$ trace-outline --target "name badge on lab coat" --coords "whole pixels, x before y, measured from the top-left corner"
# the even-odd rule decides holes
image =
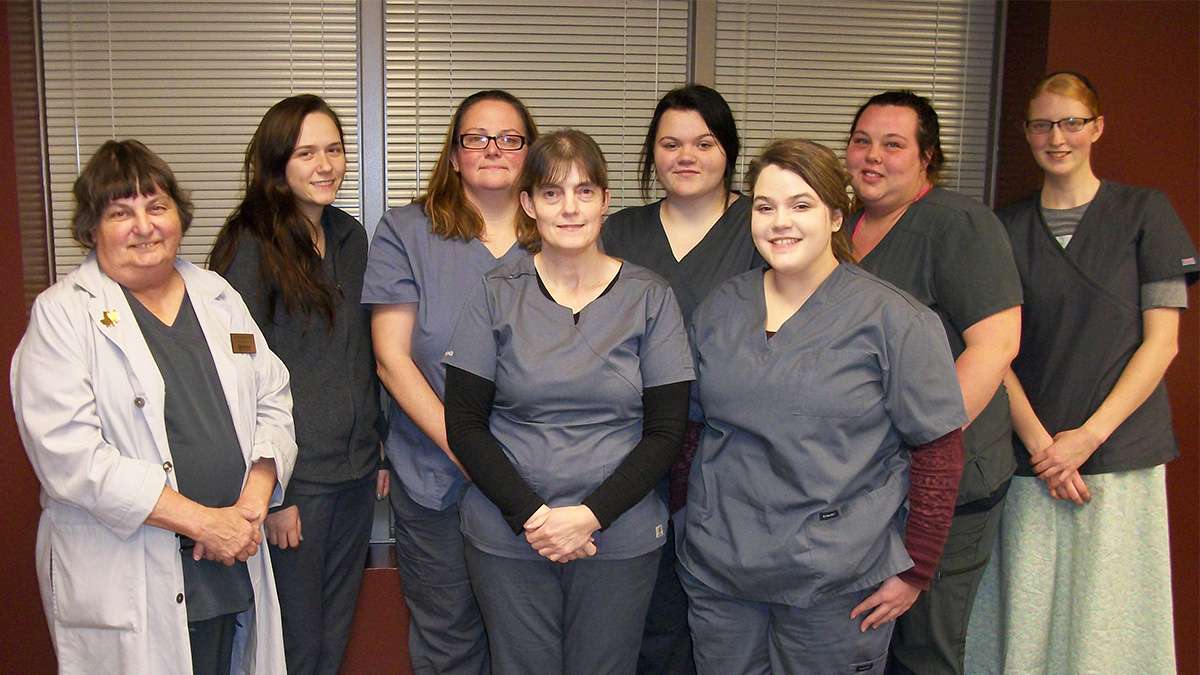
[[[249,333],[230,333],[232,351],[236,354],[256,354],[256,348],[254,335]]]

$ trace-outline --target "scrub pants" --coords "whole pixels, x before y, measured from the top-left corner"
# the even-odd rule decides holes
[[[876,629],[860,632],[863,616],[850,620],[850,610],[875,591],[876,587],[824,599],[816,605],[800,608],[782,604],[741,600],[713,590],[679,566],[679,577],[690,599],[689,620],[694,640],[697,671],[702,675],[766,675],[785,673],[789,675],[824,675],[832,673],[862,673],[882,675],[894,623],[890,622]]]
[[[237,613],[231,613],[212,618],[188,623],[190,648],[193,667],[193,675],[227,675],[231,674],[232,657],[237,621]]]
[[[335,492],[315,495],[293,494],[290,501],[300,510],[302,541],[298,548],[280,549],[271,545],[270,553],[282,618],[284,645],[288,673],[295,675],[337,675],[348,640],[366,562],[375,497],[374,471],[371,478]]]
[[[645,622],[637,668],[638,675],[693,675],[696,671],[692,650],[691,634],[688,625],[688,599],[676,572],[676,552],[673,520],[668,520],[668,532],[658,568],[658,572]]]
[[[997,537],[1006,499],[1000,497],[990,509],[977,512],[955,514],[938,571],[930,591],[921,593],[915,604],[897,620],[891,648],[891,659],[888,672],[897,675],[963,675],[966,634],[974,600]]]
[[[391,477],[390,500],[393,512],[398,567],[406,603],[410,611],[409,648],[413,670],[416,675],[477,675],[489,673],[488,639],[467,571],[458,504],[441,511],[428,509],[414,502],[405,490],[403,483],[393,469]]]
[[[634,673],[646,612],[655,579],[660,549],[631,559],[611,560],[580,559],[563,565],[546,560],[515,559],[487,554],[468,543],[466,549],[467,562],[488,631],[493,668],[498,675],[626,675]]]

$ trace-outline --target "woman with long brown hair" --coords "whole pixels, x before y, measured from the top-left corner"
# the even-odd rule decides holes
[[[516,181],[538,129],[521,100],[502,90],[485,90],[466,97],[455,110],[425,192],[411,204],[390,209],[381,220],[372,241],[362,302],[372,305],[372,325],[378,372],[391,397],[389,434],[384,447],[393,467],[391,499],[394,517],[398,565],[411,618],[409,638],[410,653],[415,672],[475,674],[489,672],[488,641],[466,569],[458,506],[471,481],[448,443],[443,405],[445,374],[441,362],[465,299],[489,268],[526,257],[527,253],[516,243],[516,224],[520,216]]]
[[[267,110],[247,149],[244,167],[245,195],[220,232],[210,258],[210,267],[224,276],[243,297],[271,348],[290,370],[299,458],[282,505],[267,516],[266,529],[280,597],[288,671],[292,673],[336,673],[348,639],[363,571],[375,498],[387,489],[386,475],[379,472],[381,418],[367,312],[359,302],[367,249],[365,230],[356,219],[332,205],[346,170],[344,138],[338,116],[320,97],[305,94],[286,98]]]

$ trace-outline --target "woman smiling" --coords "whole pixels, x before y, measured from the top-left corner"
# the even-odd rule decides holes
[[[842,227],[849,208],[846,173],[831,150],[805,140],[781,140],[769,145],[749,169],[746,183],[752,193],[751,233],[756,247],[769,266],[724,281],[695,311],[691,333],[697,368],[697,397],[704,427],[690,477],[685,524],[679,548],[680,575],[691,602],[689,614],[698,671],[711,674],[777,672],[881,672],[894,620],[912,606],[911,586],[927,583],[939,561],[961,468],[963,408],[946,342],[936,315],[904,293],[855,267]]]

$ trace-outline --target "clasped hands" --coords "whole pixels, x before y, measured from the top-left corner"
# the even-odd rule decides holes
[[[592,536],[601,526],[589,507],[583,505],[559,507],[551,507],[544,504],[524,523],[525,537],[530,546],[540,555],[553,562],[564,563],[596,555],[597,549]]]
[[[1054,499],[1067,499],[1081,506],[1091,500],[1090,492],[1078,471],[1079,467],[1093,454],[1102,442],[1101,438],[1085,427],[1061,431],[1054,436],[1050,444],[1032,453],[1030,457],[1030,463],[1034,471],[1045,484]]]
[[[230,567],[236,561],[245,561],[257,553],[262,540],[262,525],[268,510],[266,502],[258,503],[244,494],[232,507],[205,508],[192,556],[197,561],[202,559],[213,560]]]

